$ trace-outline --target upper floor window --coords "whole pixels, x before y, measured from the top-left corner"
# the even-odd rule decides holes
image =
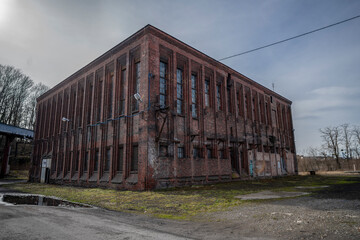
[[[133,95],[139,93],[140,86],[139,88],[140,80],[140,62],[136,62],[138,63],[135,63],[134,75],[133,84]],[[138,111],[139,109],[139,102],[135,99],[134,95],[133,97],[133,102],[134,100],[133,107],[132,111]]]
[[[177,69],[177,112],[178,114],[182,114],[183,112],[183,71],[181,69]]]
[[[158,97],[160,97],[159,101],[160,99],[159,105],[160,103],[160,108],[165,108],[166,106],[166,87],[167,89],[166,82],[166,78],[167,64],[163,62],[160,62],[160,96]]]
[[[193,118],[197,118],[197,76],[193,74],[191,76],[191,88],[192,104],[192,116]]]
[[[217,105],[217,110],[221,110],[221,84],[217,84],[216,89]]]
[[[120,87],[120,112],[119,110],[121,116],[122,115],[125,113],[125,90],[126,74],[126,68],[125,68],[121,70],[121,74]]]
[[[113,83],[114,75],[112,72],[110,75],[108,86],[108,115],[108,119],[112,118],[113,101]]]
[[[209,79],[205,79],[205,106],[208,107],[210,106],[210,81]]]
[[[227,102],[228,108],[228,113],[232,113],[232,109],[231,94],[231,88],[227,88],[227,96],[228,104]]]

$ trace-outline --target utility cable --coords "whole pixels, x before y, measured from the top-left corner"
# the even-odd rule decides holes
[[[219,59],[218,60],[218,61],[222,61],[227,59],[242,55],[252,52],[269,47],[275,45],[304,36],[312,33],[326,29],[343,23],[353,20],[360,17],[360,15],[358,15],[351,18],[325,26],[308,32],[292,37],[286,39],[273,43],[260,47],[250,50],[240,53],[226,57]]]

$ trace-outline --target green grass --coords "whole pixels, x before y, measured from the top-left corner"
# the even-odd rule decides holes
[[[40,194],[50,196],[54,196],[76,202],[89,204],[112,210],[130,212],[142,214],[147,214],[162,218],[179,219],[188,219],[203,212],[222,211],[249,201],[244,201],[234,198],[236,196],[265,190],[278,191],[304,191],[304,189],[295,189],[294,186],[313,186],[343,184],[349,184],[355,182],[360,182],[359,178],[340,177],[330,176],[293,176],[271,179],[267,179],[247,181],[241,181],[200,186],[192,187],[171,188],[171,189],[151,191],[119,191],[110,189],[94,188],[85,188],[65,186],[34,183],[25,183],[6,186],[13,189],[29,193]],[[320,189],[312,189],[308,191],[315,192]]]
[[[28,175],[29,171],[27,170],[12,170],[10,171],[8,176],[6,176],[6,178],[11,179],[17,179],[26,180],[28,179]]]

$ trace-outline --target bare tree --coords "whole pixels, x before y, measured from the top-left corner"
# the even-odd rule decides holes
[[[5,66],[0,64],[0,122],[3,123],[28,128],[32,128],[35,120],[35,112],[36,98],[40,96],[43,93],[48,90],[48,87],[40,83],[35,85],[31,79],[27,76],[23,74],[20,70],[15,68],[11,66]]]
[[[341,135],[341,141],[345,149],[345,155],[346,159],[351,159],[352,157],[352,137],[351,131],[349,127],[349,124],[345,124],[341,125],[342,130]]]
[[[320,129],[320,131],[322,135],[321,136],[324,142],[324,148],[328,150],[331,154],[333,156],[334,156],[336,161],[337,167],[339,170],[341,168],[339,156],[339,152],[340,134],[340,127],[336,126],[338,127],[327,127],[323,129]]]
[[[311,157],[310,161],[310,165],[311,169],[309,170],[319,170],[319,162],[318,164],[320,152],[319,149],[318,149],[314,147],[310,147],[307,149],[307,153],[309,157]]]
[[[26,106],[24,109],[24,117],[22,125],[26,128],[30,129],[34,129],[35,117],[36,109],[36,99],[44,93],[49,89],[48,87],[41,83],[39,83],[35,85],[30,89],[29,97],[28,95]]]
[[[353,142],[353,149],[355,153],[356,154],[358,159],[360,158],[360,126],[353,126],[352,131],[352,135],[354,139]]]

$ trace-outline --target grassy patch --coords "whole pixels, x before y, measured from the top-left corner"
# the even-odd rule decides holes
[[[303,189],[294,189],[295,186],[313,186],[343,184],[348,184],[354,181],[360,182],[359,178],[319,176],[293,176],[270,179],[234,182],[192,187],[187,187],[175,188],[163,190],[137,192],[139,191],[119,191],[110,189],[92,188],[84,188],[55,185],[48,185],[36,183],[31,183],[15,184],[7,187],[25,192],[59,197],[65,199],[76,202],[90,204],[112,210],[148,214],[161,218],[180,219],[190,219],[191,217],[203,212],[221,211],[250,201],[244,201],[234,198],[236,196],[265,190],[278,191],[282,190],[291,191],[303,191]],[[313,189],[310,191],[317,191],[317,189]]]
[[[8,179],[19,179],[26,180],[28,179],[28,175],[29,171],[27,170],[12,170],[8,173],[10,174],[5,177]]]

